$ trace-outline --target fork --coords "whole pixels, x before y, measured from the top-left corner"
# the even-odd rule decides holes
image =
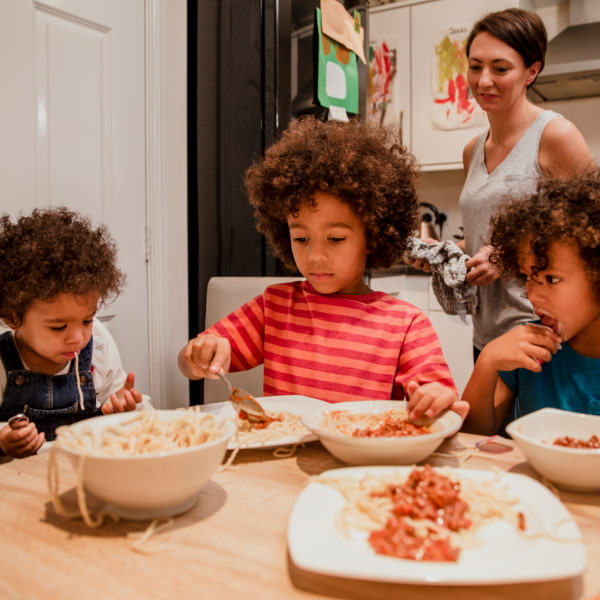
[[[241,412],[245,413],[247,420],[251,422],[264,422],[269,420],[265,411],[258,401],[248,392],[232,385],[230,381],[222,372],[218,371],[217,376],[228,385],[230,393],[229,401],[231,402],[239,416]]]

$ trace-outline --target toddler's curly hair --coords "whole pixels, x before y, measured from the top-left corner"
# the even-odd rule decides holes
[[[292,123],[277,142],[267,149],[262,159],[248,168],[245,175],[245,185],[255,216],[258,231],[264,235],[273,252],[288,269],[295,270],[287,219],[289,214],[297,214],[302,205],[315,206],[314,192],[328,193],[347,203],[365,224],[368,249],[367,268],[387,268],[402,258],[410,237],[416,228],[418,206],[416,186],[419,170],[414,158],[400,142],[397,135],[392,129],[368,124],[354,120],[347,122],[323,121],[311,116],[306,116]]]
[[[528,198],[515,201],[505,200],[498,208],[491,222],[492,229],[491,244],[494,248],[489,259],[504,275],[521,279],[519,259],[524,248],[535,256],[535,272],[546,270],[549,262],[548,252],[553,243],[559,242],[577,249],[583,261],[588,278],[594,289],[596,296],[600,302],[600,168],[595,166],[568,179],[551,179],[541,180],[535,193]]]
[[[125,283],[125,276],[117,266],[116,246],[105,226],[93,227],[89,219],[64,207],[37,208],[27,215],[20,215],[14,222],[6,212],[0,218],[0,319],[20,325],[31,303],[36,300],[49,301],[64,293],[82,296],[97,292],[103,304],[118,295]]]

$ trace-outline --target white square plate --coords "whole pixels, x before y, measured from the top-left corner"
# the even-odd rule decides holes
[[[302,569],[335,576],[385,582],[449,585],[503,584],[566,578],[582,573],[586,565],[586,554],[578,527],[565,507],[549,490],[533,479],[520,474],[502,473],[498,484],[505,486],[508,494],[519,500],[516,510],[525,512],[528,530],[550,532],[566,541],[559,541],[544,537],[525,538],[516,532],[513,525],[505,521],[498,521],[479,529],[478,536],[484,541],[481,547],[461,550],[458,562],[421,562],[378,555],[368,544],[366,532],[353,532],[351,538],[344,537],[336,528],[335,518],[345,501],[339,492],[329,486],[312,481],[303,489],[294,506],[288,526],[288,547],[293,562]],[[355,467],[326,471],[322,477],[346,477],[361,478],[368,474],[388,476],[395,473],[405,477],[413,467]],[[491,480],[498,476],[495,472],[463,469],[454,469],[458,477],[482,481]]]

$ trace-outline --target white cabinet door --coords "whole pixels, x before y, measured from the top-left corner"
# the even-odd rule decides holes
[[[431,278],[427,276],[411,275],[399,275],[373,278],[370,283],[371,289],[384,292],[401,299],[422,309],[428,316],[439,338],[445,357],[460,395],[464,389],[473,368],[472,327],[469,317],[467,323],[462,322],[459,317],[446,314],[437,301],[431,287]]]
[[[467,142],[487,128],[487,118],[472,98],[466,83],[466,76],[457,78],[456,72],[449,67],[456,64],[458,45],[452,42],[467,36],[473,24],[486,13],[518,5],[518,0],[440,0],[411,6],[411,25],[412,43],[411,80],[412,110],[411,149],[425,169],[451,169],[462,168],[462,150]]]
[[[466,317],[466,323],[458,316],[446,314],[437,300],[431,286],[429,286],[429,305],[428,316],[440,339],[445,358],[450,369],[456,385],[461,395],[471,374],[473,367],[472,321],[470,316]]]

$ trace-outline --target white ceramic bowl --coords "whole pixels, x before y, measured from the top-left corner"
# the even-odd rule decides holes
[[[457,432],[461,426],[462,420],[455,412],[448,411],[431,425],[432,433],[406,437],[381,438],[369,437],[355,437],[323,429],[322,422],[323,415],[327,412],[345,410],[355,413],[381,413],[391,409],[406,410],[406,401],[383,401],[354,401],[331,404],[324,408],[318,408],[302,416],[303,424],[315,433],[328,451],[341,461],[351,465],[411,465],[422,461],[435,451],[445,438]]]
[[[577,413],[551,408],[545,408],[516,419],[507,426],[506,430],[523,453],[532,467],[541,475],[562,488],[574,491],[591,492],[600,490],[600,449],[576,449],[552,445],[546,442],[565,436],[587,440],[594,434],[600,436],[600,416]]]
[[[86,454],[82,476],[84,489],[109,505],[110,510],[125,518],[144,519],[177,514],[187,510],[195,503],[198,492],[212,476],[223,461],[228,441],[236,432],[236,425],[230,420],[223,420],[220,426],[222,433],[218,438],[201,444],[179,449],[128,456],[112,456],[100,454]],[[105,427],[117,425],[131,418],[131,412],[96,417],[81,421],[69,427],[78,433],[89,427],[97,437]],[[171,420],[180,418],[183,411],[173,410],[154,411],[160,419]],[[60,451],[69,455],[76,470],[82,453],[62,447],[58,444]]]

